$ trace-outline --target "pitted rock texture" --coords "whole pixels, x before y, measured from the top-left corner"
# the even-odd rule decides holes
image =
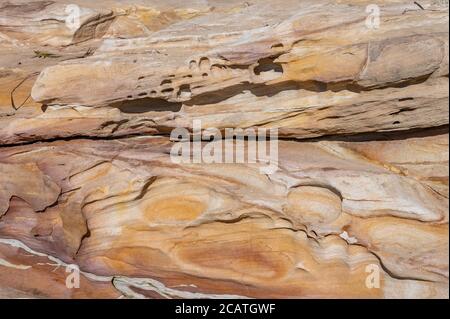
[[[367,24],[369,0],[275,0],[265,1],[217,0],[201,1],[117,0],[26,1],[0,1],[0,298],[448,298],[448,193],[448,95],[448,9],[444,2],[424,0],[418,2],[389,0],[380,3],[380,26],[370,29]],[[192,122],[200,120],[204,129],[278,129],[278,170],[272,174],[262,174],[263,163],[179,163],[169,156],[175,143],[169,136],[173,128],[185,128],[196,138]],[[80,270],[80,288],[67,287],[68,267],[76,265]],[[79,24],[75,29],[66,23],[69,5],[80,10]],[[230,142],[246,153],[251,142]],[[379,282],[374,286],[372,271],[378,271]],[[221,149],[222,139],[209,142]]]

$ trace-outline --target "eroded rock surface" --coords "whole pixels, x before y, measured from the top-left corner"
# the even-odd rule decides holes
[[[438,1],[410,2],[391,0],[380,3],[380,25],[374,28],[367,25],[369,2],[356,0],[210,1],[107,0],[37,1],[8,0],[0,2],[0,298],[362,298],[448,298],[448,94],[448,7]],[[192,132],[194,120],[201,120],[203,129],[278,129],[277,172],[262,175],[262,163],[181,163],[170,156],[175,142],[169,138],[173,128],[182,127]],[[67,287],[67,269],[70,265],[80,267],[80,288]],[[68,24],[67,18],[73,8],[79,10],[79,25]],[[234,145],[247,153],[251,141]],[[208,144],[221,146],[222,139]]]

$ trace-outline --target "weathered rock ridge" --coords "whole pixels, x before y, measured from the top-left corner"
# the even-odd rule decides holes
[[[448,6],[439,1],[381,1],[378,26],[367,25],[369,0],[182,1],[136,0],[109,0],[33,1],[11,0],[0,3],[0,298],[448,298],[448,194],[448,122]],[[192,132],[194,120],[201,120],[203,129],[278,129],[278,170],[272,174],[261,174],[262,163],[181,163],[173,160],[171,130],[182,127]],[[67,287],[67,266],[76,265],[81,271],[79,288]],[[68,25],[69,5],[79,10],[79,25],[73,28]],[[372,270],[379,272],[379,284],[367,285]],[[247,153],[252,142],[230,142]],[[222,139],[208,144],[222,146]]]

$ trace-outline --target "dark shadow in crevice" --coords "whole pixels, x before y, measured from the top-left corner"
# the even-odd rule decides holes
[[[369,86],[367,87],[360,86],[356,86],[354,87],[358,87],[363,91],[368,91],[377,89],[394,88],[404,88],[413,85],[421,84],[425,82],[431,77],[432,73],[428,74],[427,74],[413,78],[404,79],[400,81],[396,82],[387,82],[380,85]]]
[[[195,105],[199,105],[212,104],[219,103],[227,99],[242,93],[246,90],[248,90],[254,86],[254,85],[247,82],[242,83],[234,85],[217,90],[204,93],[195,96],[189,100],[183,103],[189,106]]]
[[[17,4],[10,3],[8,0],[4,5],[0,6],[0,11],[8,15],[15,15],[19,16],[32,12],[32,13],[44,10],[47,7],[55,3],[53,2],[55,1],[38,1],[28,2]]]
[[[262,73],[266,72],[270,72],[283,73],[283,69],[281,63],[275,63],[273,58],[265,58],[258,61],[258,65],[255,67],[254,71],[255,75],[259,75]]]
[[[352,83],[348,82],[339,84],[328,84],[323,82],[315,81],[295,82],[297,81],[285,81],[273,85],[257,84],[253,84],[246,82],[238,84],[214,91],[208,92],[195,96],[188,101],[184,102],[187,106],[197,105],[214,104],[219,103],[237,95],[241,94],[245,91],[249,91],[256,96],[261,97],[265,96],[267,97],[271,97],[278,94],[283,91],[294,90],[299,90],[301,89],[317,93],[324,92],[328,90],[334,91],[338,91],[346,89],[352,91],[356,90],[356,88],[352,87]]]
[[[161,112],[167,111],[176,112],[180,111],[182,104],[181,102],[170,102],[161,98],[150,98],[149,97],[145,98],[132,100],[127,100],[114,103],[110,105],[111,107],[118,108],[121,112],[126,113],[134,114],[143,113],[154,111]]]

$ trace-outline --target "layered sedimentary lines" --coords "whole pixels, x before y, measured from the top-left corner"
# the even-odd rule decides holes
[[[379,21],[374,27],[367,1],[286,0],[280,1],[174,1],[140,0],[70,1],[32,1],[10,0],[0,5],[0,298],[28,297],[89,298],[439,298],[448,297],[448,7],[438,1],[407,2],[391,0],[381,3]],[[278,128],[278,171],[268,175],[260,173],[263,163],[180,163],[169,156],[174,142],[168,138],[172,129],[182,127],[193,130],[193,120],[201,120],[203,129],[249,128]],[[79,288],[68,285],[69,264],[80,268]],[[78,25],[67,16],[79,12]]]

